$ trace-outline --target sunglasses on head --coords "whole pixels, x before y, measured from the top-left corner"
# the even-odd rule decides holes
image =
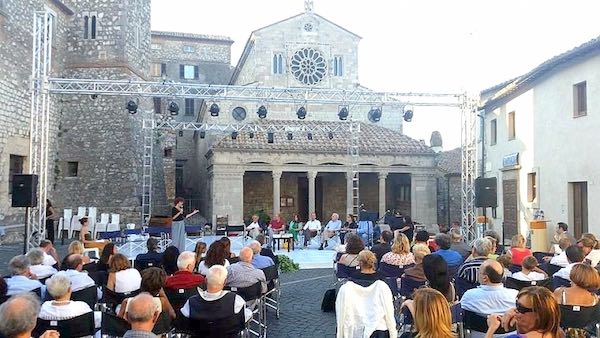
[[[533,312],[533,309],[522,306],[517,300],[516,305],[516,311],[521,314],[530,313],[528,312]]]

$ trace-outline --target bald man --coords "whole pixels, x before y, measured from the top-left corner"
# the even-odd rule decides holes
[[[502,284],[503,276],[503,268],[501,264],[494,260],[488,259],[483,262],[479,269],[479,281],[481,285],[477,288],[466,291],[461,300],[461,305],[462,309],[474,312],[486,317],[491,314],[502,314],[514,307],[518,292],[517,290],[506,288]],[[475,336],[479,336],[477,333]]]
[[[31,293],[23,293],[11,297],[10,299],[0,306],[0,334],[5,337],[10,338],[29,338],[36,325],[36,319],[39,313],[40,305],[38,298]],[[59,338],[58,332],[53,330],[48,330],[39,338]]]
[[[151,332],[160,314],[159,310],[154,302],[153,297],[147,293],[141,293],[129,301],[126,314],[126,318],[132,328],[126,332],[123,338],[156,338],[157,336]]]
[[[228,273],[226,284],[231,287],[242,288],[251,286],[258,282],[261,282],[262,290],[264,294],[267,290],[267,285],[265,275],[263,271],[254,267],[252,263],[253,257],[253,248],[245,247],[241,249],[239,257],[240,261],[227,267]]]

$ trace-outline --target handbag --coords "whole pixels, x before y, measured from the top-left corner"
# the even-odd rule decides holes
[[[324,294],[321,306],[321,310],[324,312],[334,312],[335,310],[336,293],[336,289],[334,288],[332,289],[328,289]]]

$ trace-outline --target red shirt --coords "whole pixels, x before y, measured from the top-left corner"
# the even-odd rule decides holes
[[[200,274],[194,274],[188,271],[178,271],[173,275],[167,277],[165,284],[165,288],[178,289],[187,289],[197,287],[205,281],[205,277]]]
[[[531,250],[527,248],[511,248],[510,250],[512,258],[512,264],[518,265],[521,266],[524,258],[528,256],[531,256],[532,254]]]
[[[273,219],[273,220],[270,221],[270,225],[274,230],[278,230],[282,229],[284,224],[282,220],[280,219],[277,221]]]

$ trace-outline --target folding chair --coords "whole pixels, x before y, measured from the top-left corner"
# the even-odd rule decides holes
[[[452,323],[457,325],[457,330],[458,336],[459,338],[463,338],[464,336],[464,329],[463,325],[464,315],[464,311],[463,311],[460,303],[454,303],[450,308]]]
[[[153,259],[137,259],[136,257],[134,264],[134,268],[138,270],[140,273],[144,270],[151,267],[157,267],[161,268],[161,260]]]
[[[411,298],[415,290],[425,285],[425,281],[418,281],[411,278],[405,277],[404,278],[400,278],[400,284],[401,284],[399,292],[400,296],[404,297],[405,298]]]
[[[107,231],[119,231],[120,229],[120,214],[111,214],[111,220],[109,224],[108,223]]]
[[[551,264],[547,264],[546,267],[546,274],[547,272],[548,276],[552,276],[561,269],[562,269],[562,267],[557,265]]]
[[[95,207],[89,207],[88,210],[88,226],[92,235],[95,235],[95,231],[97,220],[97,208]]]
[[[48,330],[54,330],[58,331],[61,337],[70,337],[74,338],[81,337],[93,336],[95,332],[94,312],[92,311],[70,319],[62,320],[45,320],[38,318],[36,326],[33,332],[33,337],[38,337]]]
[[[488,328],[487,321],[487,317],[484,317],[474,312],[463,309],[463,322],[464,330],[467,332],[469,337],[471,336],[471,331],[481,332],[483,333],[487,332]],[[495,334],[505,334],[511,331],[505,331],[501,325],[495,332]]]
[[[71,220],[73,216],[73,214],[72,209],[64,209],[63,212],[63,216],[59,222],[59,226],[61,238],[64,238],[64,231],[67,231],[67,236],[69,239],[70,235],[70,230]]]
[[[521,265],[511,264],[508,268],[509,271],[514,274],[515,273],[520,272],[522,269]]]
[[[110,232],[99,232],[98,235],[98,239],[103,240],[119,240],[122,238],[122,234],[121,231],[112,231]]]
[[[69,238],[72,238],[75,232],[79,232],[81,229],[81,225],[79,221],[82,218],[86,216],[86,207],[78,207],[78,211],[76,216],[71,218],[71,223],[69,231]]]
[[[456,277],[455,280],[455,284],[456,292],[460,300],[466,291],[475,288],[480,284],[478,283],[471,283],[471,282],[460,277]]]
[[[406,268],[412,267],[413,265],[400,266],[389,264],[384,262],[380,262],[378,267],[378,271],[388,277],[393,277],[400,278],[403,274]]]
[[[552,290],[555,290],[556,288],[563,287],[570,287],[571,285],[571,281],[567,279],[561,278],[563,277],[553,276],[552,279]]]
[[[222,216],[217,215],[216,218],[216,224],[215,233],[217,236],[221,236],[225,235],[226,237],[226,227],[228,224],[228,215]]]
[[[258,337],[265,337],[267,329],[266,318],[266,312],[262,302],[262,287],[261,282],[258,282],[253,285],[249,287],[241,288],[237,288],[233,287],[229,288],[232,292],[234,292],[243,298],[247,302],[254,302],[254,308],[252,309],[253,315],[248,326],[248,331],[252,334]],[[255,331],[251,326],[252,322],[257,325],[257,329]]]
[[[82,301],[86,303],[90,306],[91,310],[92,308],[93,310],[97,301],[97,288],[95,285],[87,288],[76,291],[73,292],[71,296],[71,300],[76,301]]]
[[[127,331],[131,329],[131,325],[124,319],[117,316],[113,313],[105,311],[102,311],[102,320],[101,329],[102,337],[108,336],[115,337],[122,337]],[[152,332],[156,335],[162,335],[171,332],[171,320],[169,317],[168,313],[163,311],[159,316],[157,321],[154,326]]]
[[[93,229],[94,233],[94,238],[97,238],[97,233],[102,232],[106,232],[108,228],[108,226],[110,214],[106,213],[102,213],[100,217],[100,222],[96,224],[95,228]]]
[[[533,286],[538,286],[545,287],[549,289],[551,288],[552,280],[549,278],[543,280],[535,281],[524,281],[516,279],[512,277],[507,277],[504,283],[505,287],[508,288],[515,289],[520,291],[522,289],[526,287]]]
[[[280,319],[280,304],[281,292],[279,278],[279,271],[277,265],[273,265],[262,269],[265,275],[268,287],[268,291],[263,295],[263,299],[264,305],[266,309],[270,308],[276,310],[276,318]]]
[[[103,295],[101,303],[106,304],[107,307],[115,310],[116,306],[122,303],[124,299],[133,297],[140,293],[140,290],[136,290],[131,292],[123,293],[118,293],[111,290],[105,287],[103,289]]]
[[[179,288],[181,289],[163,288],[166,296],[173,308],[177,312],[184,306],[188,299],[193,296],[198,295],[198,288],[191,288],[185,289]]]
[[[184,317],[178,310],[177,317],[173,323],[175,334],[183,334],[193,338],[230,338],[239,337],[241,333],[245,330],[246,326],[244,315],[244,311],[242,311],[229,317],[210,321],[202,319],[192,319]]]
[[[159,243],[159,248],[162,250],[166,249],[171,243],[171,228],[169,227],[147,227],[143,233],[147,234],[152,237],[158,237],[160,238]]]
[[[566,305],[560,304],[560,312],[561,316],[560,321],[560,326],[565,330],[568,328],[582,329],[598,320],[597,315],[597,306],[580,306]]]
[[[336,276],[338,280],[338,281],[351,278],[358,270],[358,266],[354,267],[352,267],[342,264],[336,263]]]

